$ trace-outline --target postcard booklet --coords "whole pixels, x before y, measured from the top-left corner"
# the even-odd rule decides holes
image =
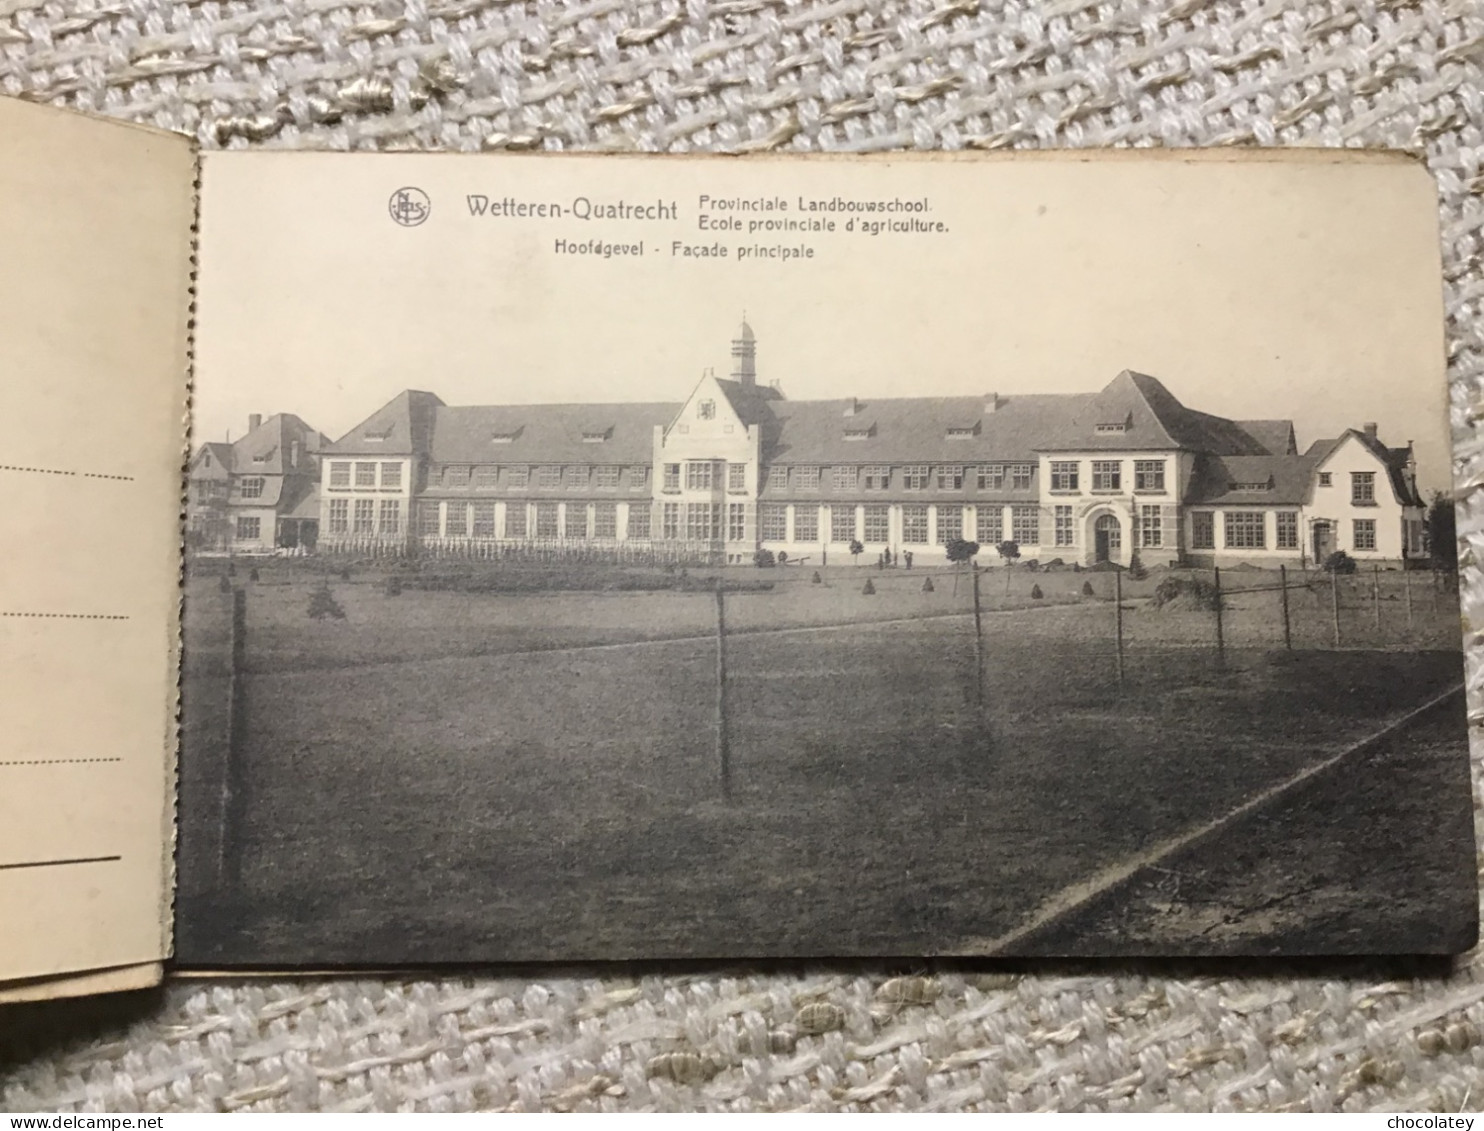
[[[1476,897],[1434,185],[1407,155],[1321,150],[754,157],[201,153],[184,137],[0,101],[0,470],[6,550],[0,559],[0,973],[12,998],[145,985],[163,971],[669,959],[900,956],[1452,954],[1475,941]]]

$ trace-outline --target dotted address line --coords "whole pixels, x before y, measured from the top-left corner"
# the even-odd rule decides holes
[[[100,757],[98,758],[76,758],[0,761],[0,767],[34,766],[77,764],[116,763],[123,761],[121,757]]]
[[[0,471],[49,475],[119,481],[134,482],[134,476],[87,472],[71,470],[34,467],[29,466],[0,464]]]
[[[128,615],[112,614],[95,614],[44,612],[0,611],[0,617],[9,618],[94,620],[124,621],[129,619]]]

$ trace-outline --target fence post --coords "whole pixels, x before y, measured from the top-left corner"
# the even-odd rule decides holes
[[[241,754],[244,707],[242,681],[246,647],[246,589],[233,587],[230,615],[227,700],[226,709],[226,745],[220,790],[220,824],[218,844],[217,873],[224,884],[235,885],[240,877],[240,854],[230,851],[240,829],[239,811],[243,801],[243,772]]]
[[[983,727],[984,717],[985,658],[982,631],[982,621],[979,567],[971,562],[973,573],[972,595],[973,602],[975,640],[974,644],[975,662],[975,704],[979,724]]]
[[[1404,581],[1404,587],[1407,623],[1408,630],[1412,630],[1414,625],[1412,589],[1410,579],[1412,571],[1407,569],[1404,561],[1402,573]]]
[[[1331,571],[1332,606],[1333,640],[1334,647],[1339,648],[1341,644],[1341,633],[1338,578],[1340,572],[1336,569]]]
[[[1379,634],[1381,626],[1381,611],[1379,587],[1379,563],[1373,563],[1373,611],[1375,628]]]
[[[1218,668],[1225,668],[1223,613],[1223,600],[1219,567],[1213,567],[1215,595],[1216,640],[1218,656]]]
[[[1280,584],[1282,620],[1285,650],[1292,651],[1290,613],[1286,569],[1286,565],[1280,563]]]
[[[716,619],[716,751],[720,780],[721,793],[724,800],[731,800],[731,775],[728,726],[728,708],[726,692],[727,677],[725,607],[722,581],[718,578],[715,589]]]
[[[1122,591],[1121,580],[1122,574],[1120,570],[1114,573],[1115,605],[1116,661],[1117,678],[1120,685],[1124,683],[1125,673]]]

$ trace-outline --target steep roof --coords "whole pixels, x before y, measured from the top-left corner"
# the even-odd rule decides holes
[[[1244,432],[1256,442],[1268,453],[1274,455],[1298,455],[1295,430],[1291,420],[1255,420],[1235,422],[1236,426]]]
[[[278,503],[283,509],[281,517],[294,518],[317,519],[320,514],[320,504],[319,485],[317,481],[306,479],[296,479],[286,487]]]
[[[234,443],[208,442],[201,446],[192,462],[192,476],[198,478],[214,477],[217,467],[236,474],[273,476],[292,471],[291,462],[294,444],[298,443],[300,457],[316,454],[329,443],[327,438],[307,424],[294,413],[273,414]],[[204,457],[209,455],[211,466],[207,466]]]
[[[1425,502],[1408,473],[1408,466],[1413,457],[1409,448],[1390,448],[1378,439],[1361,430],[1350,429],[1335,438],[1314,441],[1304,455],[1313,458],[1315,467],[1327,460],[1347,439],[1353,438],[1375,456],[1385,467],[1394,492],[1403,505],[1426,506]]]
[[[232,469],[233,451],[231,443],[223,442],[208,442],[201,445],[191,462],[190,477],[203,479],[228,478]]]
[[[1308,455],[1258,455],[1232,456],[1202,455],[1197,458],[1186,502],[1200,504],[1303,505],[1308,499],[1317,460]]]
[[[454,407],[439,405],[431,415],[431,459],[438,464],[514,464],[649,464],[653,459],[653,428],[667,424],[679,410],[679,404],[579,404]],[[603,435],[601,442],[583,437]]]
[[[433,413],[444,404],[434,393],[407,389],[326,448],[326,454],[400,455],[405,456],[426,452],[430,444]]]

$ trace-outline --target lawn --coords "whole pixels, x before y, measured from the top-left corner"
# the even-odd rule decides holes
[[[406,591],[389,598],[373,576],[332,583],[345,620],[310,621],[305,612],[317,578],[264,568],[250,595],[241,818],[231,842],[241,879],[222,885],[214,874],[224,742],[226,597],[205,577],[188,588],[178,948],[185,964],[362,963],[693,956],[949,953],[1011,929],[1048,895],[1144,845],[1211,817],[1379,727],[1462,677],[1454,613],[1454,651],[1297,651],[1243,643],[1238,629],[1222,665],[1201,640],[1209,615],[1152,611],[1130,586],[1125,683],[1115,677],[1111,575],[1057,573],[984,579],[986,707],[976,705],[968,578],[844,566],[823,575],[774,569],[774,590],[727,594],[732,798],[722,798],[714,737],[715,597],[707,592],[510,594]],[[1462,729],[1436,761],[1464,758]],[[1251,594],[1254,624],[1276,595]],[[1432,928],[1422,919],[1412,926],[1421,945]]]

